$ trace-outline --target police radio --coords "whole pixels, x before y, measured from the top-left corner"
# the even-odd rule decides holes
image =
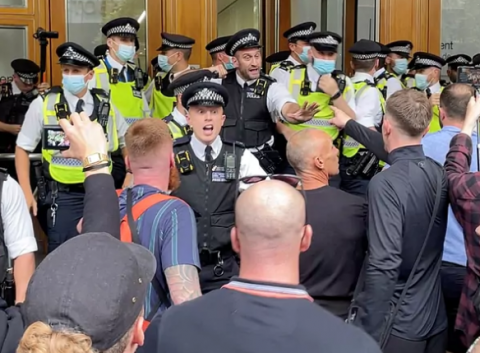
[[[110,70],[110,83],[113,84],[117,84],[119,81],[119,70],[115,68],[114,68]]]
[[[137,67],[134,72],[135,80],[135,85],[138,90],[142,90],[144,87],[145,86],[144,81],[144,77],[143,73],[141,69]]]
[[[68,119],[69,115],[68,108],[66,103],[56,103],[54,107],[57,118],[58,119]]]
[[[107,131],[108,121],[109,116],[111,107],[109,102],[104,101],[100,103],[98,110],[98,122],[102,127],[104,131],[106,138],[108,142],[108,135]]]
[[[161,75],[156,75],[154,81],[155,85],[155,89],[158,91],[161,91],[162,87],[162,79]]]
[[[311,88],[311,84],[309,80],[306,77],[302,82],[300,91],[300,95],[304,96],[308,96],[310,92]]]
[[[181,174],[186,174],[194,170],[194,167],[190,157],[190,155],[188,151],[181,151],[177,153],[175,157],[177,165]]]

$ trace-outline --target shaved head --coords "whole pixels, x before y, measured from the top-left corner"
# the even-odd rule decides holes
[[[329,175],[334,175],[338,174],[338,151],[334,146],[331,137],[324,131],[317,129],[305,129],[295,133],[290,138],[287,145],[287,158],[290,164],[295,170],[299,174],[306,172],[318,170],[323,170]]]

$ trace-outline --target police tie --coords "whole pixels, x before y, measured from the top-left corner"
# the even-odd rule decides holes
[[[206,163],[210,163],[213,162],[212,149],[212,148],[209,144],[205,149],[205,161]]]
[[[76,105],[75,111],[76,113],[80,113],[83,112],[83,108],[84,102],[82,99],[79,99]]]

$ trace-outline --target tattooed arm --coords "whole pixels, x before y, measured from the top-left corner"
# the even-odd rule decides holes
[[[174,305],[180,304],[186,301],[194,299],[202,295],[199,282],[198,270],[197,267],[190,265],[178,265],[166,269],[164,273],[166,278],[171,299]]]

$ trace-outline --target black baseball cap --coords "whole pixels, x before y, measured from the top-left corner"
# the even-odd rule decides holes
[[[88,233],[74,238],[66,242],[45,258],[33,275],[28,286],[25,302],[22,306],[22,315],[27,326],[39,321],[51,326],[53,330],[72,330],[83,333],[91,338],[93,348],[103,351],[112,347],[127,334],[139,316],[143,307],[149,285],[156,271],[156,261],[154,255],[145,247],[132,243],[124,243],[106,233]]]

